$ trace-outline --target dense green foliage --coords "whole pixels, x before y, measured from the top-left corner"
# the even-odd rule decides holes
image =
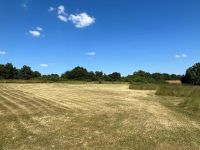
[[[67,71],[60,76],[56,74],[44,75],[40,75],[42,74],[37,71],[32,71],[32,69],[28,66],[24,66],[20,69],[18,69],[11,64],[12,63],[8,63],[4,65],[0,65],[0,79],[3,80],[27,80],[34,79],[47,81],[51,81],[55,82],[65,80],[90,81],[97,81],[102,84],[102,81],[119,82],[124,81],[128,82],[149,83],[162,83],[166,81],[167,80],[180,80],[182,76],[171,74],[173,75],[166,74],[154,73],[152,74],[147,72],[141,71],[135,72],[131,75],[125,76],[127,77],[122,77],[120,73],[116,72],[114,72],[110,74],[106,74],[101,71],[95,71],[97,72],[89,71],[85,68],[79,66],[69,71]]]
[[[128,75],[125,79],[126,81],[131,82],[149,83],[163,83],[167,80],[180,80],[182,76],[173,74],[172,75],[164,73],[165,74],[158,73],[154,73],[152,74],[148,72],[145,72],[141,70],[137,72],[132,73],[134,74],[132,75]]]
[[[191,67],[187,69],[185,76],[182,78],[182,82],[185,83],[187,83],[195,85],[200,85],[200,63],[197,63]]]
[[[72,70],[71,71],[67,71],[61,76],[63,79],[70,80],[88,81],[103,81],[101,80],[106,81],[119,81],[123,80],[121,78],[121,74],[116,72],[115,72],[111,74],[107,75],[100,71],[96,71],[95,73],[91,71],[92,72],[88,72],[87,69],[77,66],[79,67],[76,67]]]
[[[10,79],[8,80],[13,79],[11,80],[16,79],[27,80],[35,78],[37,78],[41,77],[41,74],[37,71],[34,72],[34,70],[33,72],[29,66],[24,66],[20,69],[18,69],[11,64],[12,63],[8,63],[4,65],[0,65],[0,79]]]

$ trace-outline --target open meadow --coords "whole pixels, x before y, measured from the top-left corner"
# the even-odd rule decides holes
[[[0,149],[7,150],[15,149],[20,150],[28,149],[33,150],[38,149],[42,150],[57,149],[147,149],[170,149],[179,150],[200,149],[200,119],[191,117],[173,108],[184,99],[180,98],[166,97],[155,96],[155,91],[130,90],[128,84],[68,84],[56,83],[48,84],[0,84]]]

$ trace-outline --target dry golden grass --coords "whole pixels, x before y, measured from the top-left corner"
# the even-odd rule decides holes
[[[74,85],[70,84],[60,84],[0,84],[0,149],[10,150],[11,149],[43,149],[41,150],[58,149],[200,149],[200,125],[198,121],[191,119],[183,114],[168,108],[159,103],[161,97],[155,96],[155,91],[149,91],[129,90],[128,85],[124,84],[105,84],[78,84]]]

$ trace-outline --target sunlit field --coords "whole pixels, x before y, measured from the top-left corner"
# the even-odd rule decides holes
[[[29,149],[31,150],[40,149],[40,150],[59,149],[145,149],[143,150],[152,149],[189,150],[200,149],[200,119],[191,117],[173,108],[183,101],[183,98],[164,97],[156,96],[155,91],[151,90],[141,91],[143,90],[130,90],[128,84],[66,84],[58,83],[46,84],[48,83],[40,84],[0,84],[0,149],[7,150],[25,150]]]

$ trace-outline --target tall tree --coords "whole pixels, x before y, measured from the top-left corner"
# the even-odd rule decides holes
[[[182,82],[185,83],[189,83],[195,85],[200,85],[200,63],[197,63],[195,64],[191,67],[186,70],[186,74],[185,75],[182,79]]]
[[[20,70],[20,78],[26,80],[33,78],[33,72],[29,66],[24,65]]]

